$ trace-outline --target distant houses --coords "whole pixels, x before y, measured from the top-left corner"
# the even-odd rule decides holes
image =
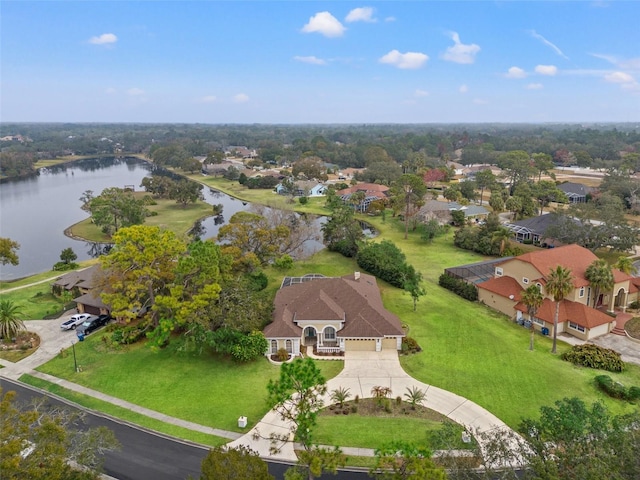
[[[390,188],[384,185],[369,183],[362,183],[337,191],[336,194],[345,202],[350,202],[353,195],[362,191],[363,197],[359,203],[355,205],[355,209],[360,212],[366,212],[372,202],[379,200],[387,200]]]
[[[442,225],[452,223],[451,211],[463,211],[465,215],[465,219],[479,221],[487,216],[489,212],[485,207],[477,205],[462,205],[456,202],[450,202],[434,200],[429,200],[421,207],[417,215],[420,221],[425,223],[433,219],[437,220]]]

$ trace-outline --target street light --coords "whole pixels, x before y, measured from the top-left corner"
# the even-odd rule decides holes
[[[75,348],[75,344],[72,340],[72,346],[74,362],[75,370],[76,373],[79,372],[76,355]]]

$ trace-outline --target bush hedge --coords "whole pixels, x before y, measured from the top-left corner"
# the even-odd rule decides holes
[[[562,354],[561,358],[574,364],[586,367],[605,370],[615,372],[620,372],[624,370],[624,364],[619,353],[613,350],[602,347],[593,344],[575,345],[568,351]]]
[[[442,273],[439,278],[439,285],[468,300],[473,301],[477,301],[478,297],[478,292],[476,286],[468,283],[460,279],[454,278],[446,273]]]
[[[640,400],[640,387],[633,386],[629,388],[618,382],[613,381],[608,375],[600,375],[595,377],[595,381],[597,386],[611,397],[624,400],[633,401]]]

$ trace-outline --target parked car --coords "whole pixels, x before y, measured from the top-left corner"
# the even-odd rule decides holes
[[[82,323],[82,325],[77,328],[76,333],[79,336],[84,336],[88,335],[95,330],[107,324],[111,319],[111,315],[101,315],[99,316],[93,316],[94,318],[89,319]]]
[[[79,326],[84,322],[92,317],[92,315],[85,313],[77,314],[73,315],[66,321],[61,324],[61,329],[66,330],[70,330],[75,329]]]

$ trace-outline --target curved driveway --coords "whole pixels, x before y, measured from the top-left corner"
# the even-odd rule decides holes
[[[347,352],[344,361],[344,367],[340,374],[327,382],[328,392],[323,400],[326,406],[331,404],[330,393],[340,387],[349,389],[350,397],[370,398],[373,386],[390,387],[392,398],[403,397],[407,390],[415,387],[426,392],[426,399],[422,404],[462,425],[472,434],[483,433],[498,429],[510,431],[509,427],[488,411],[467,399],[442,389],[418,381],[407,374],[402,368],[396,351],[376,352]],[[234,432],[224,432],[169,417],[69,382],[32,371],[57,355],[61,349],[68,349],[77,339],[74,331],[61,331],[59,325],[64,319],[51,320],[34,320],[28,322],[28,328],[42,338],[40,348],[33,354],[17,363],[0,361],[5,368],[0,369],[0,376],[17,379],[24,373],[31,373],[69,388],[131,409],[148,416],[196,430],[229,438],[239,436]],[[287,442],[274,452],[270,438],[271,434],[286,435],[290,432],[290,425],[282,420],[275,411],[271,411],[247,433],[232,441],[229,446],[246,445],[259,453],[262,458],[297,462],[293,442]],[[483,450],[482,438],[475,436]]]
[[[403,397],[407,390],[415,387],[426,392],[426,400],[421,404],[462,425],[472,434],[483,433],[496,429],[512,431],[507,425],[485,409],[471,401],[447,391],[418,381],[406,373],[402,368],[396,351],[384,351],[380,352],[346,352],[344,368],[340,374],[327,382],[328,392],[324,398],[325,405],[331,404],[330,393],[337,388],[348,388],[352,399],[357,395],[361,398],[372,398],[372,388],[376,386],[390,387],[391,391],[391,398]],[[270,411],[251,431],[228,445],[245,445],[259,452],[262,457],[290,461],[297,461],[291,441],[285,444],[277,451],[272,451],[271,434],[286,435],[290,430],[290,425],[282,420],[274,411]],[[482,439],[476,435],[476,439],[483,450]]]

